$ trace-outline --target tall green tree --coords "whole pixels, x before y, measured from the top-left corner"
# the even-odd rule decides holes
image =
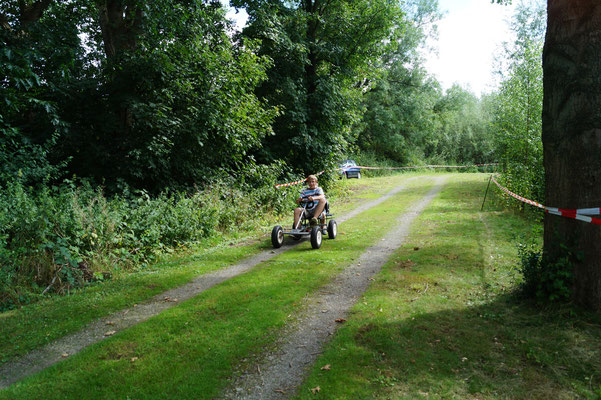
[[[466,164],[491,162],[494,158],[493,151],[494,146],[490,129],[490,115],[484,101],[478,98],[471,92],[457,85],[453,85],[435,105],[434,110],[439,120],[438,129],[434,132],[437,146],[434,151],[439,162]]]
[[[86,127],[88,119],[78,121],[80,127],[78,135],[73,135],[71,145],[88,142],[84,137],[89,128],[96,132],[91,159],[86,156],[73,160],[89,176],[96,170],[103,170],[103,177],[120,178],[139,186],[160,188],[174,184],[190,185],[202,182],[222,171],[233,171],[240,167],[250,149],[258,147],[263,136],[270,132],[270,123],[275,111],[266,109],[253,93],[254,87],[265,78],[266,59],[255,56],[255,45],[249,40],[234,44],[228,32],[229,28],[221,4],[198,1],[161,0],[152,2],[107,0],[98,3],[91,27],[90,37],[95,39],[94,48],[104,50],[97,53],[100,79],[91,96],[106,122],[95,120],[95,127]],[[76,148],[76,154],[86,154],[85,149]],[[83,110],[82,115],[89,115],[91,110]]]
[[[10,179],[20,179],[26,182],[40,181],[58,176],[61,163],[53,159],[53,154],[65,128],[65,124],[57,107],[55,99],[59,85],[55,81],[69,75],[75,52],[72,47],[77,38],[71,22],[63,20],[55,26],[56,30],[40,22],[47,18],[52,18],[52,1],[5,1],[0,1],[0,183]]]
[[[231,174],[252,162],[248,152],[259,147],[264,136],[270,133],[275,110],[265,106],[254,93],[256,86],[266,78],[267,58],[256,56],[256,44],[249,40],[233,41],[224,9],[218,2],[163,0],[149,2],[138,0],[74,0],[61,2],[2,0],[1,33],[4,46],[0,50],[0,93],[6,106],[0,113],[0,128],[4,134],[0,141],[0,157],[4,160],[2,173],[5,180],[20,172],[39,182],[45,175],[57,176],[57,167],[68,164],[64,172],[92,178],[116,189],[121,182],[153,190],[175,185],[189,186],[207,181],[220,174]]]
[[[401,163],[414,162],[423,159],[424,148],[423,143],[427,142],[431,144],[431,134],[436,128],[436,117],[432,109],[440,96],[440,88],[437,82],[428,76],[424,68],[420,50],[424,48],[427,39],[435,35],[435,23],[440,17],[437,0],[415,0],[402,3],[404,18],[399,26],[401,33],[394,43],[382,57],[382,71],[374,80],[364,98],[365,113],[361,124],[358,143],[361,149],[374,153],[379,157],[387,158]]]
[[[297,168],[306,172],[319,170],[329,165],[344,152],[354,140],[352,128],[360,117],[360,99],[371,79],[379,70],[381,57],[392,43],[396,43],[402,21],[402,12],[397,2],[386,0],[331,1],[317,0],[305,0],[298,2],[275,1],[269,2],[238,0],[231,3],[238,7],[245,7],[249,15],[249,24],[242,34],[247,37],[260,39],[262,44],[260,54],[268,56],[274,61],[268,72],[269,79],[256,92],[272,106],[281,106],[282,113],[274,122],[274,135],[267,138],[264,143],[264,151],[258,156],[263,160],[283,159]]]
[[[434,153],[438,144],[435,133],[440,125],[435,112],[434,107],[440,98],[440,88],[437,82],[431,79],[422,68],[408,68],[404,63],[396,62],[387,70],[385,75],[376,81],[373,88],[365,96],[365,105],[366,111],[361,126],[361,131],[358,142],[361,149],[373,153],[379,157],[389,159],[399,163],[417,163],[423,160],[427,153]]]
[[[514,36],[514,40],[505,44],[504,54],[506,62],[501,68],[501,82],[494,104],[494,116],[493,123],[497,160],[503,164],[503,175],[508,186],[511,190],[537,201],[543,201],[544,187],[544,177],[542,143],[541,139],[543,87],[542,53],[545,25],[545,7],[540,1],[519,2],[511,22],[511,30]]]

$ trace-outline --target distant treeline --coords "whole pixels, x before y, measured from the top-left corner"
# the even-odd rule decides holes
[[[115,194],[128,187],[157,192],[198,186],[241,173],[256,164],[282,166],[281,177],[291,172],[303,174],[331,167],[342,157],[362,151],[400,164],[422,162],[482,162],[494,159],[487,107],[473,95],[457,86],[444,94],[437,82],[426,74],[419,54],[440,16],[436,0],[417,0],[401,3],[384,0],[274,2],[234,1],[232,5],[245,8],[250,18],[242,32],[234,32],[219,2],[159,0],[150,2],[131,0],[18,1],[2,0],[0,4],[0,134],[0,184],[17,179],[25,184],[54,183],[68,177],[86,178]]]

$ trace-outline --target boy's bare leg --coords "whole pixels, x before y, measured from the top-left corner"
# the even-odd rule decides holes
[[[302,208],[295,208],[294,213],[294,222],[293,229],[297,229],[299,228],[298,226],[300,218],[304,209]]]
[[[320,216],[324,209],[327,201],[325,198],[322,198],[318,200],[318,203],[313,214],[316,218]]]

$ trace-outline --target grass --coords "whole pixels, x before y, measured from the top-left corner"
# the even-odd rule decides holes
[[[357,399],[452,398],[465,399],[510,398],[514,399],[575,398],[601,399],[601,318],[569,306],[550,306],[543,310],[515,297],[516,278],[512,270],[517,261],[515,243],[519,235],[530,231],[530,221],[487,202],[484,213],[479,211],[488,176],[481,174],[452,174],[442,192],[419,217],[406,244],[393,255],[314,366],[298,398]],[[304,297],[322,287],[394,224],[394,217],[427,192],[431,184],[429,178],[409,183],[406,191],[340,226],[338,240],[325,240],[321,250],[313,251],[307,241],[249,271],[85,350],[44,371],[0,392],[0,399],[102,399],[218,398],[233,375],[271,346],[291,318],[303,312]],[[260,242],[238,247],[222,246],[208,253],[187,254],[156,266],[144,273],[47,303],[45,308],[55,316],[46,320],[41,304],[16,310],[9,319],[0,314],[0,332],[6,339],[12,332],[2,322],[20,319],[23,339],[2,347],[12,349],[35,338],[31,343],[41,342],[47,329],[54,329],[59,337],[66,330],[59,317],[81,323],[80,317],[72,315],[78,302],[84,302],[80,312],[100,314],[143,299],[198,274],[227,265],[250,253],[270,248],[265,235]],[[371,199],[376,186],[383,192],[405,180],[411,174],[341,183],[352,186],[356,198]],[[340,202],[333,208],[336,213],[346,212],[358,202]],[[135,292],[122,305],[118,298]],[[329,371],[320,369],[330,363]]]
[[[518,215],[500,210],[488,203],[484,212],[479,210],[486,183],[484,175],[454,175],[440,195],[419,218],[407,243],[398,250],[354,309],[346,324],[339,331],[315,364],[298,397],[302,399],[406,399],[420,398],[469,399],[546,399],[601,398],[601,318],[567,306],[551,306],[542,310],[516,297],[513,268],[517,261],[515,244],[518,235],[530,231],[530,224]],[[320,368],[327,364],[331,365],[329,371]]]
[[[224,379],[248,357],[261,351],[264,346],[269,346],[292,315],[300,311],[305,295],[317,289],[334,276],[394,224],[394,217],[428,190],[428,185],[421,181],[409,185],[407,190],[357,218],[340,225],[339,233],[342,240],[326,241],[319,252],[310,251],[310,244],[306,242],[276,257],[245,274],[232,279],[149,320],[97,344],[41,373],[16,384],[0,394],[0,398],[128,398],[212,398],[218,395],[225,385]],[[387,178],[388,185],[398,184],[406,178],[398,175],[394,180]],[[255,247],[260,249],[268,247],[267,238]],[[219,259],[233,249],[224,248],[222,253],[217,252]],[[353,185],[367,186],[378,183],[354,182]],[[374,223],[365,228],[365,217]],[[312,262],[307,262],[310,254]]]

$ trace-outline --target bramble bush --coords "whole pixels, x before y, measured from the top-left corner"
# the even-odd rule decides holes
[[[78,184],[68,180],[59,186],[45,187],[35,190],[18,181],[9,182],[0,190],[0,311],[28,303],[46,293],[65,293],[95,281],[108,279],[118,269],[130,270],[151,262],[160,254],[170,249],[193,244],[209,236],[253,222],[259,223],[265,214],[278,214],[289,209],[294,191],[279,191],[273,186],[284,171],[281,163],[270,166],[254,166],[245,170],[238,177],[225,177],[191,193],[165,193],[152,197],[144,191],[131,192],[127,191],[109,198],[100,188],[95,188],[85,182]]]

